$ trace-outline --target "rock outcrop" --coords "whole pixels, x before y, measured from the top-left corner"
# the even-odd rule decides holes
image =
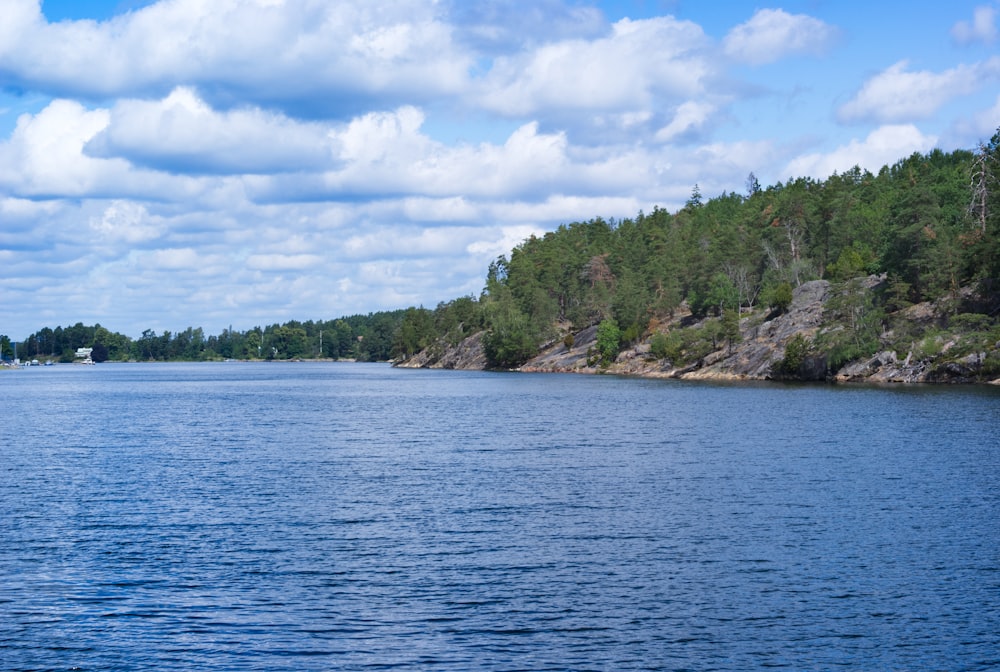
[[[472,370],[485,370],[488,365],[482,346],[483,333],[479,332],[466,338],[454,346],[446,346],[442,344],[436,344],[419,352],[411,357],[395,363],[395,366],[402,368],[426,368]]]
[[[695,380],[766,380],[779,378],[844,382],[911,383],[984,382],[982,367],[990,353],[978,352],[961,358],[917,357],[912,350],[902,353],[887,349],[830,372],[825,355],[808,353],[793,373],[785,373],[782,366],[789,342],[798,336],[810,343],[821,333],[842,327],[824,323],[824,311],[832,293],[830,282],[815,279],[794,289],[791,305],[782,314],[754,312],[740,318],[740,343],[721,342],[719,347],[695,361],[678,364],[652,356],[649,338],[623,350],[611,364],[601,365],[595,355],[597,327],[593,326],[543,345],[538,354],[519,368],[524,372],[598,373]],[[411,368],[486,369],[487,361],[482,348],[482,334],[476,334],[451,347],[435,346],[396,365]],[[908,308],[901,316],[909,322],[929,328],[941,322],[942,308],[933,304],[919,304]],[[683,307],[658,330],[665,331],[702,326],[707,320],[698,321]],[[878,291],[885,279],[871,275],[860,284],[867,291]],[[947,352],[950,343],[945,343],[941,350]]]

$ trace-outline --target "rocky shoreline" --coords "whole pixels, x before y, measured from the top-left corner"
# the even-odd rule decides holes
[[[824,322],[825,307],[832,295],[831,284],[823,279],[802,284],[794,290],[792,303],[784,313],[774,315],[759,311],[742,314],[739,325],[741,338],[738,343],[723,342],[715,349],[694,361],[675,364],[668,359],[653,357],[649,336],[622,350],[612,363],[602,364],[595,357],[597,327],[593,326],[543,345],[538,353],[517,369],[526,372],[613,374],[652,378],[730,381],[788,380],[885,383],[979,383],[1000,384],[1000,378],[985,373],[982,367],[991,353],[995,356],[999,344],[994,343],[985,349],[957,357],[949,356],[961,336],[945,331],[935,337],[940,343],[935,354],[919,353],[915,343],[904,352],[888,348],[868,357],[852,361],[831,372],[823,355],[808,354],[791,374],[782,368],[788,344],[798,336],[810,343],[823,331],[838,328]],[[482,344],[482,333],[477,333],[450,347],[438,344],[394,365],[404,368],[430,368],[484,370],[488,367]],[[932,329],[943,322],[943,307],[933,304],[917,304],[902,311],[901,319]],[[659,326],[661,331],[698,327],[700,323],[683,307],[667,322]],[[885,278],[872,276],[864,280],[865,291],[877,291]],[[886,333],[881,340],[888,341],[891,334]]]

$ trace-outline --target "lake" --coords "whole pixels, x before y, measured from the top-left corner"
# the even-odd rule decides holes
[[[985,387],[846,387],[761,384],[728,385],[591,376],[402,370],[372,363],[216,363],[40,367],[0,373],[0,668],[72,670],[185,669],[212,670],[741,670],[784,667],[793,670],[994,670],[1000,663],[1000,389]]]

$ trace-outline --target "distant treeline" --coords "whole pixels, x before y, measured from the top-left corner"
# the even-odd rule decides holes
[[[399,331],[404,311],[396,311],[358,315],[327,321],[290,322],[262,327],[255,327],[247,331],[225,330],[220,334],[206,336],[202,328],[189,327],[183,331],[158,333],[147,329],[136,339],[111,331],[100,325],[86,326],[80,323],[68,327],[44,328],[16,345],[19,359],[51,359],[66,362],[74,361],[77,348],[94,348],[91,356],[94,361],[196,361],[227,359],[291,359],[324,358],[370,361],[386,360],[390,358],[395,334]],[[13,357],[13,347],[6,335],[0,341],[4,356]]]
[[[750,310],[783,310],[791,302],[793,287],[819,277],[840,284],[870,274],[886,275],[890,291],[842,308],[843,331],[820,345],[839,350],[839,359],[863,356],[878,344],[878,334],[903,325],[891,325],[886,316],[916,302],[954,298],[953,312],[972,314],[963,321],[989,331],[997,324],[1000,299],[1000,131],[974,151],[916,153],[874,173],[856,168],[821,181],[801,178],[763,188],[751,172],[744,193],[727,193],[704,201],[696,185],[686,205],[674,214],[658,208],[621,221],[600,219],[567,224],[541,237],[532,237],[490,264],[482,295],[456,298],[433,309],[413,308],[321,322],[294,322],[206,336],[200,328],[160,334],[148,330],[135,340],[97,326],[42,329],[17,347],[20,358],[50,356],[71,359],[76,347],[94,347],[94,357],[115,360],[158,360],[336,358],[383,360],[408,356],[427,348],[444,348],[475,332],[484,331],[483,346],[491,366],[515,367],[536,353],[540,344],[599,323],[612,336],[610,349],[656,335],[660,322],[684,303],[696,317],[719,315],[722,326]],[[3,340],[3,353],[9,357],[9,343]]]

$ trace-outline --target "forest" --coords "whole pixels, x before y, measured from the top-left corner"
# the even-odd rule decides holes
[[[90,326],[79,323],[72,326],[41,329],[17,344],[17,354],[20,359],[52,360],[66,363],[74,361],[77,348],[85,347],[94,348],[91,357],[95,362],[116,361],[207,361],[233,359],[289,360],[294,359],[351,359],[363,361],[384,361],[390,359],[395,337],[405,311],[394,311],[352,316],[326,321],[289,322],[239,331],[228,329],[217,335],[206,336],[203,329],[189,327],[182,331],[157,333],[147,328],[137,339],[111,331],[99,324]],[[2,336],[0,345],[5,358],[13,357],[13,345],[8,337]]]
[[[367,361],[401,359],[428,348],[449,348],[472,334],[483,332],[482,343],[490,368],[517,368],[548,342],[599,324],[600,355],[610,361],[619,349],[643,339],[651,340],[655,356],[682,358],[688,345],[681,335],[661,328],[681,307],[714,326],[713,340],[737,338],[739,321],[755,311],[780,312],[788,307],[795,288],[812,279],[834,282],[841,297],[829,310],[841,326],[801,348],[824,351],[835,365],[873,353],[889,329],[902,339],[915,337],[892,318],[910,305],[931,301],[945,306],[950,325],[994,344],[1000,339],[1000,205],[1000,130],[973,151],[916,153],[874,173],[856,167],[821,181],[803,177],[763,188],[751,172],[743,191],[704,199],[696,184],[686,204],[674,214],[659,208],[621,220],[599,218],[565,224],[539,237],[531,237],[489,265],[481,295],[455,298],[431,308],[417,307],[323,321],[291,322],[206,336],[200,328],[157,334],[150,330],[133,339],[98,325],[44,328],[18,344],[18,356],[71,360],[76,347],[94,347],[94,359],[122,361],[343,358]],[[856,291],[859,279],[874,276],[882,280],[877,294]],[[4,357],[11,356],[9,338],[3,337],[0,344]]]
[[[676,360],[695,359],[722,342],[738,339],[740,322],[756,312],[760,319],[788,309],[795,288],[812,279],[826,279],[835,290],[824,317],[831,325],[815,341],[796,344],[800,356],[820,351],[831,369],[877,351],[889,333],[900,344],[926,341],[928,350],[941,340],[907,321],[905,308],[927,301],[944,307],[946,324],[932,325],[966,334],[965,346],[993,351],[990,365],[1000,369],[996,351],[1000,336],[1000,208],[995,205],[1000,169],[1000,131],[974,151],[916,153],[874,173],[856,168],[821,181],[801,178],[762,189],[753,173],[747,177],[745,194],[729,193],[704,201],[696,185],[686,205],[674,214],[659,209],[620,221],[597,219],[565,225],[543,236],[530,238],[490,266],[482,296],[439,305],[435,311],[406,311],[394,346],[397,356],[449,344],[484,329],[483,346],[490,367],[513,369],[537,353],[539,345],[598,324],[596,356],[610,363],[620,348],[648,338],[653,356]],[[700,323],[698,330],[662,328],[682,306]],[[879,292],[867,291],[869,277],[878,278]]]

